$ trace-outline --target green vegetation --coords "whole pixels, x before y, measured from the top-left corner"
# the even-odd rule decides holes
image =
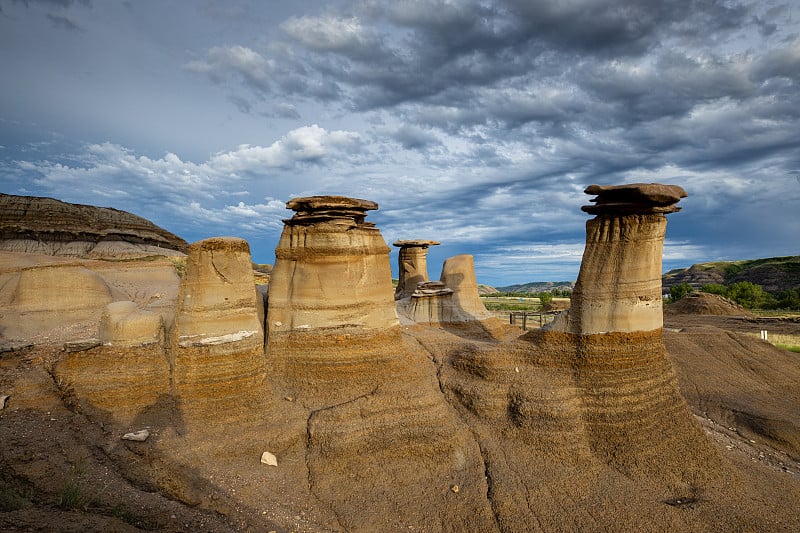
[[[713,284],[704,285],[700,290],[707,293],[716,294],[727,298],[748,309],[771,309],[800,310],[800,289],[791,289],[772,294],[766,291],[759,285],[745,281],[733,283],[729,285]]]
[[[673,286],[670,290],[670,302],[676,302],[682,298],[687,294],[691,293],[693,290],[692,286],[688,283],[681,283],[683,284]]]
[[[84,481],[85,471],[85,467],[82,462],[78,462],[70,467],[70,471],[66,478],[59,497],[58,507],[63,510],[86,510],[91,500],[86,489]]]
[[[186,268],[186,257],[171,257],[170,260],[173,265],[178,276],[182,278],[184,276]]]
[[[14,487],[6,486],[4,487],[0,487],[0,512],[8,512],[22,509],[31,505],[31,494],[23,490]]]
[[[552,293],[548,292],[542,292],[538,294],[538,295],[541,305],[544,306],[552,302],[553,298],[553,297]]]

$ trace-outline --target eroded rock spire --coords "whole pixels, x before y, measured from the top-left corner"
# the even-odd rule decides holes
[[[378,209],[376,202],[339,196],[313,196],[293,199],[287,203],[287,208],[297,212],[291,219],[284,220],[285,226],[276,250],[276,260],[269,288],[268,330],[270,334],[314,329],[351,327],[361,329],[382,329],[398,324],[392,293],[389,248],[374,224],[365,221],[366,211]]]
[[[595,195],[592,205],[583,206],[581,210],[597,216],[586,223],[586,245],[579,275],[573,294],[566,329],[572,333],[587,334],[610,332],[652,331],[662,327],[663,319],[661,285],[663,245],[667,221],[664,215],[681,210],[674,204],[688,195],[680,186],[636,183],[627,185],[609,186],[591,185],[584,192]]]

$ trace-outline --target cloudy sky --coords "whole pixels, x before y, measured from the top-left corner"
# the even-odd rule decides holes
[[[795,0],[619,0],[457,0],[227,1],[0,0],[0,192],[40,196],[129,210],[191,241],[220,234],[246,237],[257,262],[272,262],[288,198],[337,193],[377,201],[381,209],[368,215],[388,241],[416,238],[441,240],[428,256],[431,278],[438,277],[443,258],[461,253],[473,253],[479,282],[495,285],[576,278],[585,238],[584,187],[594,183],[662,182],[682,185],[690,195],[669,221],[664,269],[705,261],[800,254],[800,4]]]

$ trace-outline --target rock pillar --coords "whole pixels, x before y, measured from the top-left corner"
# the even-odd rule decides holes
[[[400,248],[398,261],[399,263],[399,282],[395,292],[395,300],[411,296],[419,283],[429,282],[427,268],[427,255],[429,246],[439,245],[440,242],[429,240],[399,240],[393,243],[393,245]]]
[[[263,324],[263,299],[256,291],[248,242],[242,239],[230,237],[217,237],[196,242],[190,245],[185,274],[180,284],[172,344],[172,369],[175,392],[182,402],[185,410],[191,409],[201,414],[208,408],[220,408],[215,417],[234,409],[257,403],[263,395],[262,389],[265,376]]]
[[[586,223],[586,245],[578,278],[574,291],[566,326],[567,331],[579,334],[592,334],[610,332],[650,331],[660,329],[663,325],[661,281],[663,244],[666,227],[665,214],[681,210],[675,204],[687,194],[683,189],[674,185],[648,184],[631,184],[615,186],[590,185],[584,192],[598,196],[592,200],[594,205],[582,206],[583,211],[597,216]]]
[[[377,204],[370,201],[339,196],[313,196],[290,200],[286,207],[297,212],[292,218],[284,221],[285,226],[276,250],[276,262],[272,272],[268,298],[268,330],[270,334],[277,333],[331,328],[384,329],[398,324],[392,293],[389,248],[374,224],[365,221],[366,211],[377,209]]]
[[[443,265],[440,280],[447,287],[453,290],[453,303],[462,316],[462,321],[479,320],[491,317],[480,298],[475,272],[473,255],[461,254],[446,259]]]

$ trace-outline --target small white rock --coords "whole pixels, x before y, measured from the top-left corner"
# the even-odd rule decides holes
[[[261,459],[261,463],[270,466],[278,466],[277,459],[275,455],[266,451],[262,453]]]
[[[518,367],[515,367],[515,372],[518,373],[520,372]]]
[[[282,322],[278,321],[276,321],[275,323],[274,321],[274,326],[277,327],[281,327],[283,325]]]
[[[306,324],[302,324],[304,325],[299,325],[294,329],[301,330],[308,330],[310,327],[310,325]]]
[[[122,439],[131,441],[142,442],[148,439],[150,435],[149,429],[143,429],[138,431],[127,433],[122,436]]]

